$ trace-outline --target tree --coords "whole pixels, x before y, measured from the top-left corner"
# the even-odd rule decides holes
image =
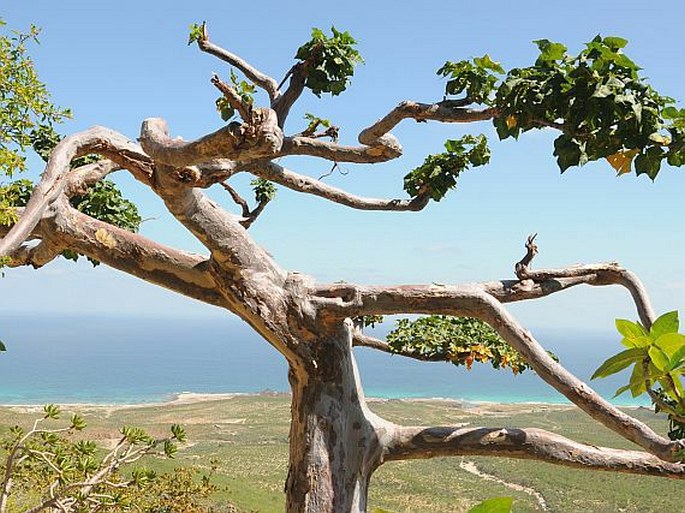
[[[126,426],[121,429],[119,438],[112,447],[103,452],[94,441],[81,439],[74,442],[70,436],[86,427],[85,419],[75,413],[68,424],[62,427],[51,427],[45,422],[56,421],[62,412],[53,404],[43,407],[44,416],[36,419],[28,430],[14,425],[0,440],[0,477],[0,512],[17,511],[36,513],[44,511],[87,513],[129,511],[179,511],[199,513],[210,511],[203,503],[217,489],[206,474],[199,480],[193,478],[199,469],[176,468],[173,472],[158,475],[154,470],[139,466],[129,468],[144,459],[149,460],[154,457],[173,458],[178,449],[176,442],[185,442],[185,430],[178,425],[172,425],[169,436],[157,440],[139,428]]]
[[[359,134],[359,146],[339,144],[339,129],[327,120],[309,114],[305,129],[286,136],[288,113],[306,88],[318,96],[344,93],[360,57],[350,34],[332,29],[331,36],[315,28],[311,39],[296,51],[296,61],[280,83],[209,39],[206,24],[192,26],[189,43],[231,65],[229,81],[215,75],[211,82],[221,93],[216,106],[227,125],[193,142],[171,137],[163,119],[146,119],[141,127],[140,144],[101,126],[66,137],[54,147],[41,180],[25,205],[15,201],[19,219],[5,229],[0,251],[9,266],[29,265],[40,267],[68,250],[172,290],[233,312],[250,325],[288,361],[292,400],[289,467],[285,487],[287,512],[364,512],[371,475],[381,464],[393,460],[474,454],[534,459],[573,467],[683,478],[685,441],[675,430],[669,440],[612,405],[570,373],[506,310],[504,303],[541,298],[578,285],[621,285],[633,296],[640,320],[626,336],[627,324],[619,326],[633,352],[597,371],[600,376],[633,364],[644,371],[630,389],[660,394],[673,423],[683,416],[682,365],[684,340],[671,314],[657,322],[646,292],[636,275],[615,263],[535,270],[530,266],[538,250],[532,235],[526,243],[526,255],[515,265],[516,279],[457,285],[405,285],[365,286],[349,283],[318,283],[308,275],[285,271],[247,232],[274,196],[274,184],[360,210],[416,211],[442,199],[465,169],[488,164],[490,153],[485,136],[470,135],[445,142],[445,152],[427,157],[424,163],[404,176],[407,199],[380,199],[357,196],[281,166],[275,159],[292,155],[317,157],[335,165],[344,162],[373,164],[399,158],[403,148],[390,131],[405,119],[451,123],[493,122],[501,139],[515,138],[535,128],[559,131],[553,150],[561,170],[604,158],[621,174],[633,172],[655,179],[664,161],[673,166],[682,165],[685,152],[685,112],[649,86],[623,50],[627,42],[619,37],[596,37],[575,57],[561,44],[539,39],[539,56],[532,66],[506,71],[488,56],[445,64],[437,73],[446,79],[445,98],[433,103],[403,102]],[[528,368],[602,424],[639,446],[642,452],[589,446],[537,428],[402,427],[378,417],[367,408],[352,351],[353,346],[363,346],[422,360],[446,360],[469,366],[480,360],[518,372]],[[208,250],[209,255],[197,255],[161,245],[72,206],[74,197],[85,194],[117,169],[124,169],[162,198],[167,208]],[[418,321],[402,321],[386,342],[365,335],[362,328],[393,314],[423,314]],[[240,216],[225,211],[201,191],[219,183],[241,209]],[[251,173],[257,205],[254,209],[227,181],[239,173]],[[74,168],[74,158],[96,153],[102,160]],[[258,106],[253,94],[259,87],[269,98],[268,106]],[[658,340],[669,333],[669,345]]]

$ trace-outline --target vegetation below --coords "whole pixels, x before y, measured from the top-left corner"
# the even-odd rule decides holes
[[[170,404],[129,407],[81,406],[64,410],[78,410],[90,425],[83,435],[104,445],[118,436],[121,425],[141,426],[152,434],[165,432],[172,423],[181,422],[188,434],[188,443],[181,446],[176,459],[145,461],[147,465],[164,472],[179,466],[196,466],[210,472],[214,459],[219,461],[213,480],[221,488],[215,498],[218,512],[234,511],[228,502],[243,512],[277,513],[283,510],[284,498],[282,484],[286,477],[290,405],[288,396],[265,394],[189,402],[178,401]],[[569,469],[533,461],[468,457],[463,460],[472,463],[483,473],[540,492],[550,511],[579,512],[649,512],[666,511],[673,507],[670,499],[682,493],[682,484],[675,480]],[[431,460],[393,462],[382,466],[373,478],[369,511],[379,508],[395,512],[461,512],[489,496],[514,496],[514,512],[541,511],[540,503],[535,496],[477,476],[460,467],[461,459],[440,458]],[[462,405],[456,402],[426,401],[376,400],[371,403],[373,410],[391,420],[405,424],[459,424],[548,428],[587,443],[630,448],[629,444],[572,407],[541,405]],[[0,430],[18,423],[29,425],[42,408],[2,407],[0,411]],[[664,432],[667,423],[645,408],[632,412],[639,419]]]

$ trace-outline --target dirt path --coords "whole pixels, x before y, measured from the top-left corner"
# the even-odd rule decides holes
[[[506,481],[496,476],[482,472],[473,462],[461,460],[460,468],[483,479],[495,482],[517,491],[525,493],[535,498],[543,511],[549,511],[548,506],[542,494],[536,490],[519,484]]]

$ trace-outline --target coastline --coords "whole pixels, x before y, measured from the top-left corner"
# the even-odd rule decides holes
[[[156,408],[171,406],[183,406],[201,403],[230,400],[236,398],[289,397],[290,393],[267,390],[258,392],[207,393],[187,392],[174,393],[167,399],[162,399],[154,401],[123,403],[71,402],[56,402],[61,408],[72,409],[89,409],[113,411],[127,409]],[[545,401],[522,401],[518,402],[506,401],[479,400],[461,399],[444,397],[367,397],[367,402],[371,404],[404,403],[450,405],[454,407],[475,412],[506,412],[533,409],[552,409],[556,410],[575,409],[575,405],[568,403]],[[0,403],[0,408],[18,410],[24,412],[33,412],[42,410],[45,403],[28,403],[22,404]],[[635,405],[616,405],[625,409],[650,409],[645,406]]]

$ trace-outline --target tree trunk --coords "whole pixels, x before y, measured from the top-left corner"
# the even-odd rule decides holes
[[[354,513],[366,511],[369,480],[380,460],[380,446],[377,432],[372,423],[376,418],[366,406],[352,350],[352,325],[347,321],[324,335],[317,342],[308,346],[311,350],[309,361],[298,368],[291,366],[289,376],[292,392],[292,421],[290,433],[290,456],[288,477],[285,485],[287,513]]]

